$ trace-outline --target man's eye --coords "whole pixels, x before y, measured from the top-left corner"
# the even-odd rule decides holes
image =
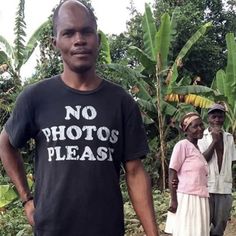
[[[72,31],[65,31],[63,34],[63,36],[72,36],[74,32]]]
[[[95,33],[94,32],[94,30],[89,28],[85,28],[87,29],[84,29],[82,33],[86,35],[91,34]]]

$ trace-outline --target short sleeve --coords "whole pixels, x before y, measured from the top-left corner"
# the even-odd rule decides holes
[[[149,148],[148,146],[146,133],[139,108],[137,104],[133,100],[133,105],[131,111],[130,109],[129,115],[127,119],[124,123],[124,142],[124,159],[125,161],[139,159],[143,157],[149,152]]]
[[[15,107],[4,127],[9,136],[10,141],[11,143],[15,148],[19,148],[23,147],[28,140],[33,137],[33,135],[35,132],[35,126],[33,123],[33,119],[34,113],[30,105],[30,101],[32,98],[33,94],[31,94],[29,90],[25,89],[17,98]]]
[[[231,141],[232,155],[232,161],[236,161],[236,147],[234,141],[233,136],[231,136]]]
[[[174,147],[171,157],[169,165],[169,168],[176,170],[178,172],[180,169],[182,165],[186,158],[186,153],[185,149],[186,150],[185,146],[183,142],[178,142]]]

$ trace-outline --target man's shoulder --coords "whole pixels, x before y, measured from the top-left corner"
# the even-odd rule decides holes
[[[46,87],[52,85],[58,80],[59,76],[52,76],[54,77],[46,78],[44,79],[28,85],[27,87],[26,85],[26,89],[38,89],[44,87]]]
[[[54,76],[50,78],[46,78],[42,80],[38,81],[37,82],[26,85],[23,90],[22,93],[26,95],[43,91],[44,92],[48,90],[52,90],[57,82],[59,76]]]
[[[122,92],[123,92],[127,93],[123,87],[121,85],[114,82],[110,80],[104,79],[104,81],[106,84],[106,86],[115,91]]]
[[[130,100],[134,100],[134,99],[130,93],[128,92],[120,85],[108,80],[104,80],[106,84],[106,87],[110,94],[111,93],[114,97],[115,98],[124,98]]]
[[[185,138],[180,140],[175,144],[176,149],[177,148],[183,148],[187,147],[191,144],[190,141],[189,141]]]

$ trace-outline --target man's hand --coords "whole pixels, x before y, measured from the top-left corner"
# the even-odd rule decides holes
[[[218,141],[222,140],[222,130],[220,126],[213,126],[215,127],[211,127],[211,132],[212,138],[215,143],[220,142]]]
[[[34,219],[34,215],[35,209],[33,200],[31,200],[27,202],[24,206],[24,208],[25,214],[30,225],[33,226],[35,225]]]
[[[126,180],[128,188],[129,195],[135,211],[137,215],[140,220],[144,230],[147,236],[159,236],[158,227],[155,217],[155,213],[153,203],[151,188],[150,178],[145,170],[141,160],[132,160],[125,163],[126,176]]]

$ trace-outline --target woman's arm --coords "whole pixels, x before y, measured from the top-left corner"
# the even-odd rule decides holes
[[[177,173],[177,171],[173,169],[169,168],[169,186],[171,197],[171,201],[170,206],[168,210],[171,212],[175,213],[177,209],[178,205],[176,189],[176,186],[172,184],[178,180]]]

